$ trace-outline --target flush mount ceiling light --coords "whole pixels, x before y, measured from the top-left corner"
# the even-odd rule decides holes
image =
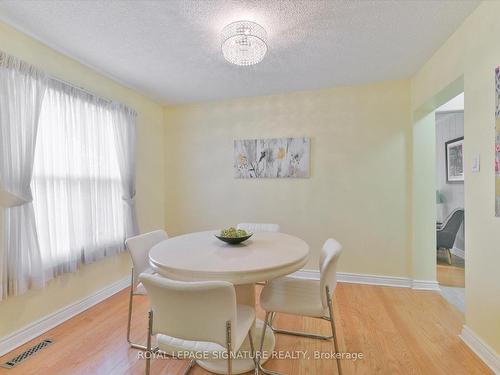
[[[264,57],[267,51],[267,34],[264,28],[258,24],[250,21],[237,21],[225,26],[222,30],[222,39],[221,46],[224,57],[230,63],[242,66],[247,66],[259,63]]]

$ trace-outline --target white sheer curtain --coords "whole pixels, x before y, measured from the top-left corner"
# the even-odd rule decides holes
[[[133,130],[135,114],[123,106],[114,104],[58,81],[50,80],[41,111],[32,185],[37,229],[44,268],[47,278],[66,272],[74,271],[80,263],[87,263],[122,250],[126,234],[136,229],[128,229],[129,222],[135,221],[135,212],[127,207],[133,208],[134,187],[133,180],[134,174],[128,170],[133,167],[134,147]],[[125,132],[117,137],[116,131]]]
[[[32,175],[38,121],[47,81],[45,74],[30,65],[0,51],[0,206],[5,207],[4,230],[4,242],[0,249],[0,299],[22,293],[29,288],[43,285],[42,260],[37,239],[30,184]]]
[[[112,109],[116,152],[119,165],[122,185],[122,197],[124,205],[125,227],[125,237],[127,238],[135,235],[139,233],[135,206],[135,147],[136,137],[135,130],[136,112],[120,104],[115,104]]]

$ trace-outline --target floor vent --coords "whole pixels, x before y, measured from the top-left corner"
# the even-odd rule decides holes
[[[14,367],[23,362],[41,350],[45,348],[54,342],[53,340],[49,339],[45,339],[27,350],[8,361],[0,365],[0,367],[9,369]]]

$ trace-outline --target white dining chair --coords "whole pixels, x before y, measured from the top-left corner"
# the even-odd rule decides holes
[[[132,313],[133,301],[133,297],[139,295],[145,295],[146,291],[139,280],[139,275],[145,272],[154,273],[149,264],[149,251],[153,246],[162,241],[168,239],[168,236],[166,232],[162,230],[157,230],[151,232],[139,235],[129,238],[125,241],[125,246],[132,260],[131,280],[129,298],[129,305],[127,331],[127,340],[131,347],[139,349],[145,350],[146,346],[135,343],[132,342],[130,337]]]
[[[242,229],[246,231],[251,233],[264,232],[279,232],[280,228],[279,224],[254,223],[241,223],[239,224],[238,224],[236,229]]]
[[[260,296],[260,305],[266,313],[264,327],[268,325],[275,333],[327,340],[333,339],[335,352],[338,353],[338,346],[332,300],[332,296],[337,283],[336,274],[337,263],[342,251],[342,245],[334,239],[328,239],[322,247],[320,259],[320,281],[287,276],[269,281],[263,289]],[[332,336],[325,336],[308,333],[298,332],[279,329],[273,326],[273,321],[276,313],[283,313],[324,319],[331,323]],[[337,366],[339,374],[342,374],[339,360],[337,357]],[[265,333],[264,328],[260,350],[262,352],[262,344]]]
[[[173,280],[159,276],[144,273],[140,275],[140,280],[147,290],[151,306],[149,317],[147,349],[146,375],[150,373],[150,362],[153,351],[151,344],[152,335],[157,335],[157,342],[159,350],[175,358],[177,352],[190,353],[194,357],[202,353],[211,353],[220,359],[225,351],[227,358],[227,373],[232,375],[232,355],[239,350],[248,335],[252,358],[257,366],[251,330],[255,320],[255,309],[250,306],[237,304],[234,286],[230,282],[220,281],[186,282]],[[184,373],[186,375],[194,364],[193,359]]]

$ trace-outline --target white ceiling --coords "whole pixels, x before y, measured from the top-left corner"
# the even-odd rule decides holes
[[[465,1],[354,1],[315,0],[291,1],[283,0],[239,1],[217,0],[118,1],[114,0],[48,1],[1,0],[0,5],[0,19],[33,36],[52,47],[113,78],[165,104],[178,104],[247,96],[253,96],[346,85],[358,84],[410,77],[453,32],[478,4],[477,0]],[[220,30],[227,24],[240,18],[254,21],[267,28],[269,51],[262,63],[251,67],[234,66],[225,61],[220,50]]]

